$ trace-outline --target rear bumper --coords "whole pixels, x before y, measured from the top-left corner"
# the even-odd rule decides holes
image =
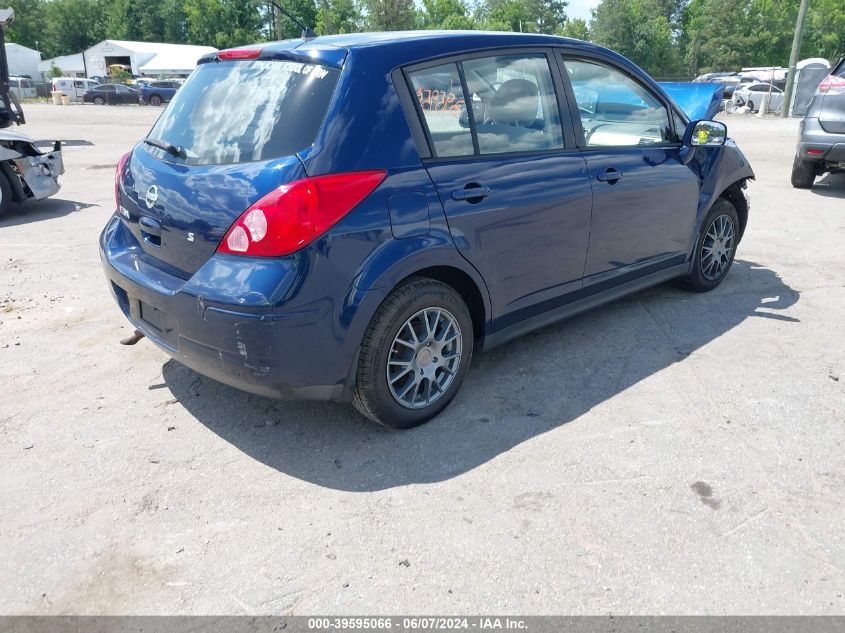
[[[838,134],[825,131],[819,123],[818,119],[810,118],[802,122],[797,154],[800,159],[805,160],[829,163],[837,163],[845,165],[845,134]]]
[[[109,221],[100,238],[100,255],[111,292],[124,315],[155,344],[179,362],[208,377],[242,390],[270,397],[292,399],[347,400],[351,393],[350,384],[358,344],[334,325],[333,305],[323,297],[311,302],[298,301],[294,307],[267,298],[287,295],[302,283],[302,272],[292,259],[262,260],[221,255],[213,257],[188,280],[174,276],[150,264],[134,237],[118,216]],[[259,280],[252,292],[244,293],[243,279]]]

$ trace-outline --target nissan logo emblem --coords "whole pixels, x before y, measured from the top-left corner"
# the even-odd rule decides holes
[[[150,210],[154,207],[158,199],[158,189],[156,185],[151,185],[148,189],[146,193],[145,200],[146,205]]]

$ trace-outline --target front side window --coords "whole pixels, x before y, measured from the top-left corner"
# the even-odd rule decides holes
[[[571,83],[584,133],[585,142],[588,147],[647,146],[675,142],[667,110],[650,91],[621,71],[597,62],[565,58],[564,64]]]
[[[469,91],[472,95],[471,104],[480,154],[490,154],[546,150],[563,148],[563,139],[556,94],[546,56],[542,54],[526,55],[498,56],[469,60],[463,63],[463,69]]]
[[[435,155],[439,157],[451,157],[472,155],[474,151],[471,133],[465,111],[465,100],[457,64],[451,63],[435,67],[412,72],[408,75],[412,88],[416,95],[432,142]]]

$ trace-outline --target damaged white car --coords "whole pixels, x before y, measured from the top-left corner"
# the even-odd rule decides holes
[[[21,202],[32,198],[40,200],[56,194],[60,187],[58,179],[64,172],[60,141],[56,141],[51,152],[42,154],[31,137],[9,130],[0,130],[0,216],[7,211],[12,202]]]
[[[4,214],[13,202],[22,202],[32,198],[40,200],[55,194],[60,188],[58,178],[64,171],[60,141],[53,143],[52,151],[43,154],[32,137],[7,129],[14,125],[21,125],[26,122],[19,102],[9,89],[9,72],[5,46],[5,28],[14,21],[14,11],[10,9],[0,9],[0,129],[0,193],[0,215]]]

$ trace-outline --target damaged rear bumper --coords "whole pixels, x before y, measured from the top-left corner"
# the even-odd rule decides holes
[[[35,199],[40,200],[52,196],[60,190],[58,179],[64,172],[64,167],[61,148],[61,144],[58,140],[54,145],[53,151],[32,156],[24,156],[14,160],[22,179]]]
[[[308,309],[280,306],[269,309],[251,307],[237,292],[221,284],[219,280],[250,276],[250,266],[277,266],[280,279],[298,274],[283,261],[255,260],[251,258],[215,257],[189,279],[176,277],[152,265],[120,217],[113,216],[100,237],[100,255],[112,294],[125,317],[152,342],[182,364],[210,378],[248,392],[275,398],[325,400],[344,400],[352,360],[342,364],[339,346],[329,325],[330,313],[326,306],[318,304]],[[333,359],[332,363],[323,362],[327,355]]]
[[[0,161],[3,171],[14,191],[15,198],[21,201],[31,198],[39,200],[52,196],[59,191],[60,187],[58,179],[64,172],[61,142],[56,141],[51,152],[42,153],[31,139],[23,135],[0,132]]]

